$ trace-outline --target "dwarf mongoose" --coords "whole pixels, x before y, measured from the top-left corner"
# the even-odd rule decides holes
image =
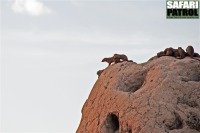
[[[163,51],[159,51],[161,52],[157,53],[157,57],[166,56],[172,56],[176,57],[179,56],[178,51],[178,50],[171,47],[168,48],[167,48]]]
[[[188,56],[193,57],[194,57],[194,48],[192,46],[188,46],[186,49],[186,52]]]
[[[126,55],[122,54],[114,54],[113,57],[117,64],[119,60],[119,62],[122,61],[128,61],[128,57]]]
[[[110,65],[112,65],[110,64],[114,62],[114,58],[113,57],[110,57],[102,59],[102,62],[106,62]]]
[[[121,62],[123,61],[119,60],[121,59],[113,56],[114,63],[116,64]]]
[[[180,47],[178,47],[178,52],[179,56],[175,58],[181,59],[185,58],[186,54],[186,52]]]
[[[165,50],[158,53],[157,52],[157,57],[166,56],[172,56],[178,59],[182,59],[186,57],[187,56],[191,56],[189,57],[193,58],[197,60],[200,60],[200,56],[199,54],[194,52],[194,48],[192,46],[188,46],[186,49],[186,53],[181,47],[178,47],[178,49],[175,49],[171,47],[165,49]]]
[[[169,47],[171,48],[166,48],[164,51],[165,55],[168,56],[173,56],[174,52],[173,54],[173,48]]]

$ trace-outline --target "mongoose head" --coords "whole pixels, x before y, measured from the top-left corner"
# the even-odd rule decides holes
[[[178,47],[178,50],[182,50],[182,47]]]
[[[169,56],[173,56],[173,48],[169,47],[171,48],[167,48],[164,52],[165,52],[165,55]]]
[[[104,60],[103,58],[101,62],[105,62],[106,61],[105,57]]]
[[[114,54],[113,57],[113,59],[115,63],[119,63],[120,61],[120,55],[118,54]]]
[[[113,61],[113,57],[108,57],[110,58],[106,58],[102,59],[102,62],[112,62]]]
[[[193,50],[193,46],[190,45],[186,48],[192,48]]]
[[[115,59],[120,58],[120,55],[118,54],[114,54],[113,57]]]
[[[188,51],[193,52],[194,52],[194,50],[193,46],[189,45],[186,49],[186,51],[190,52]]]
[[[116,58],[120,55],[118,54],[114,54],[113,57]]]
[[[165,54],[170,51],[172,51],[172,48],[170,46],[168,49],[167,47],[164,51]]]

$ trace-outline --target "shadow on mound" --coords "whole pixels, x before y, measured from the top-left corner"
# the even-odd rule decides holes
[[[128,77],[130,78],[123,78],[121,82],[121,83],[123,87],[119,88],[119,91],[128,92],[134,92],[140,89],[144,83],[147,73],[147,71],[145,70],[141,70],[141,71],[133,73]]]
[[[118,133],[119,129],[119,121],[118,116],[114,115],[116,114],[111,113],[109,114],[108,114],[103,124],[101,129],[101,133]]]
[[[167,127],[167,130],[182,129],[183,127],[183,123],[181,118],[178,114],[174,112],[174,119],[163,121],[163,124],[164,122],[166,129]]]
[[[192,112],[190,112],[188,116],[188,120],[186,122],[187,125],[192,129],[196,130],[200,132],[200,119],[199,115],[198,117],[196,113]]]

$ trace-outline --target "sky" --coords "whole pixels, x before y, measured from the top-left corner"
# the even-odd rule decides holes
[[[19,133],[23,132],[38,133],[75,133],[81,118],[81,109],[97,79],[96,71],[106,68],[107,64],[100,61],[105,57],[110,57],[115,53],[119,53],[126,54],[132,60],[138,63],[143,63],[160,51],[168,47],[172,47],[176,48],[180,46],[185,49],[189,45],[193,45],[196,52],[200,52],[200,19],[166,19],[166,0],[74,0],[0,0],[0,19],[1,77],[1,86],[0,127],[2,133]]]

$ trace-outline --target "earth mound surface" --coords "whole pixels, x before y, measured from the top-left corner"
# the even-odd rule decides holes
[[[168,57],[164,56],[164,57],[154,59],[142,64],[138,64],[131,62],[124,62],[115,64],[107,67],[97,80],[91,92],[82,109],[82,119],[76,133],[199,133],[200,131],[200,61],[187,57],[183,59],[177,59],[173,57]]]

